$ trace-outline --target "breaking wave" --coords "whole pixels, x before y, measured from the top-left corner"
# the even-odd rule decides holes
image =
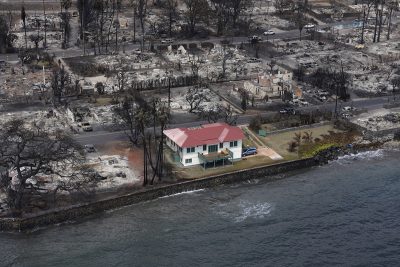
[[[241,203],[241,210],[238,216],[235,217],[235,222],[241,222],[249,218],[259,219],[264,217],[270,214],[273,209],[273,208],[272,204],[268,203],[258,203],[249,205],[244,203]]]
[[[263,203],[252,203],[241,201],[238,205],[234,205],[233,207],[231,203],[220,204],[218,208],[217,214],[230,219],[237,223],[242,222],[248,219],[261,219],[267,216],[271,213],[273,209],[273,204],[265,202]]]
[[[260,180],[261,179],[251,179],[244,181],[243,184],[251,184],[249,185],[259,184]]]
[[[198,189],[196,190],[185,191],[178,193],[169,195],[161,197],[159,197],[159,199],[162,198],[166,198],[173,197],[186,194],[191,194],[203,191],[205,191],[205,189]]]
[[[379,150],[375,150],[362,152],[355,154],[351,154],[343,156],[338,158],[339,161],[364,160],[371,160],[379,158],[383,158],[385,155],[384,150],[382,149],[377,149]]]

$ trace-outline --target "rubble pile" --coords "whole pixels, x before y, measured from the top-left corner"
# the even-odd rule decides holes
[[[139,181],[139,178],[134,172],[129,164],[128,158],[118,155],[102,155],[100,156],[89,156],[86,164],[92,168],[96,174],[100,181],[98,182],[97,187],[99,189],[107,189],[107,190],[126,184],[133,184]]]
[[[381,63],[378,57],[359,51],[337,47],[333,44],[329,44],[324,42],[302,41],[296,41],[292,42],[288,42],[286,46],[283,50],[286,55],[282,57],[286,65],[293,69],[303,67],[306,73],[311,73],[319,68],[332,68],[340,71],[343,65],[343,70],[351,75],[353,80],[352,87],[357,93],[366,94],[381,94],[390,91],[392,87],[390,80],[393,75],[393,66],[386,63]]]
[[[19,119],[29,122],[30,128],[31,126],[33,130],[36,127],[40,127],[48,132],[53,133],[59,130],[66,132],[70,132],[72,128],[72,124],[68,120],[67,114],[62,111],[55,109],[48,109],[50,110],[34,111],[22,111],[10,113],[3,113],[0,117],[0,125],[8,121]]]
[[[386,111],[381,111],[373,114],[368,114],[363,115],[359,118],[352,121],[352,122],[357,124],[369,130],[374,131],[379,131],[391,129],[395,129],[400,128],[400,112]]]
[[[37,99],[45,92],[50,88],[50,77],[51,73],[50,70],[45,69],[45,71],[41,70],[28,69],[26,66],[22,66],[18,64],[3,63],[5,64],[0,64],[0,69],[1,73],[0,80],[0,97],[10,100],[25,100],[22,102],[29,102],[34,99]],[[45,80],[45,84],[43,83]]]

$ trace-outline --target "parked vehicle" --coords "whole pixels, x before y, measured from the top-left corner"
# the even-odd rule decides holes
[[[161,42],[163,44],[169,44],[173,43],[173,40],[171,39],[162,39]]]
[[[253,147],[248,147],[250,148],[246,148],[242,150],[242,157],[244,157],[257,154],[257,148]]]
[[[357,108],[349,106],[346,106],[342,108],[342,112],[345,113],[350,113],[354,111],[357,111]]]
[[[262,62],[261,59],[257,58],[250,58],[249,61],[249,63],[257,63]]]
[[[341,117],[344,119],[347,119],[351,117],[352,117],[352,115],[348,113],[343,113],[342,115],[341,113]]]
[[[288,107],[281,109],[279,112],[282,114],[288,114],[295,115],[296,113],[295,109],[290,107]]]
[[[249,36],[248,38],[251,42],[255,42],[262,41],[262,38],[256,35],[252,35],[254,36]]]
[[[275,33],[275,32],[271,30],[268,30],[263,33],[263,34],[267,36],[270,35],[274,35]]]
[[[93,144],[86,144],[84,147],[84,148],[87,153],[91,153],[96,152],[96,150]]]
[[[81,126],[83,130],[84,131],[86,132],[93,131],[93,129],[91,125],[89,125],[91,124],[87,122],[83,122],[82,124],[81,122]]]
[[[308,106],[309,104],[305,99],[301,98],[299,100],[299,104],[303,106]]]

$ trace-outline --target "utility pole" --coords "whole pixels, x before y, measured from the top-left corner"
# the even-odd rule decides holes
[[[171,80],[170,82],[171,77],[169,75],[168,80],[168,107],[170,111],[171,105]]]
[[[43,3],[43,7],[44,21],[44,33],[45,31],[44,40],[44,45],[43,45],[45,49],[47,46],[47,25],[46,12],[44,0],[41,2]]]
[[[136,4],[134,4],[133,9],[134,9],[133,16],[133,42],[136,43]]]
[[[81,23],[82,38],[84,50],[84,55],[86,55],[86,49],[85,32],[84,22],[85,6],[85,2],[86,1],[82,0],[82,6]]]

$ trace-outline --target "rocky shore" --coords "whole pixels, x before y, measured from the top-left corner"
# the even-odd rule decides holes
[[[319,165],[323,165],[329,163],[329,161],[337,160],[338,158],[346,155],[355,154],[362,152],[373,150],[382,149],[386,149],[390,150],[395,149],[400,149],[400,141],[393,140],[392,138],[378,138],[380,139],[359,142],[345,146],[340,147],[338,146],[333,146],[318,153],[314,158]]]

